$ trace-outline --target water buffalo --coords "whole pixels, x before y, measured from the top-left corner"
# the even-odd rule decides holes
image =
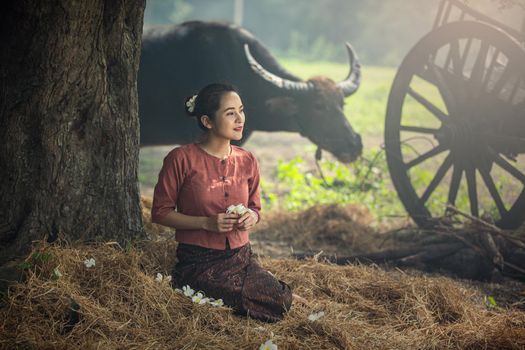
[[[184,114],[184,98],[197,92],[202,86],[215,81],[229,82],[240,88],[247,118],[244,142],[254,130],[298,132],[309,139],[321,149],[329,151],[339,160],[346,163],[353,161],[362,151],[361,139],[348,122],[343,112],[344,98],[354,93],[360,84],[360,65],[350,44],[346,44],[350,62],[350,71],[346,80],[336,83],[327,77],[317,76],[304,81],[286,71],[254,36],[243,28],[229,24],[213,22],[190,21],[177,25],[148,28],[144,29],[142,51],[138,79],[139,108],[141,137],[141,145],[181,144],[193,141],[200,132],[195,121]]]

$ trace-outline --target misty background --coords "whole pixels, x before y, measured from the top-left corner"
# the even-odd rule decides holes
[[[346,62],[347,58],[344,42],[348,41],[354,46],[362,64],[397,67],[410,48],[425,34],[431,30],[440,0],[234,0],[147,0],[144,22],[145,26],[176,24],[191,20],[220,21],[239,24],[251,32],[278,57],[283,57],[308,61],[323,61]],[[500,21],[518,29],[522,27],[524,0],[471,0],[465,2],[470,6]]]

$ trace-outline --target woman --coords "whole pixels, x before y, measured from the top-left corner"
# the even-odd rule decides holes
[[[179,243],[177,250],[178,261],[173,272],[174,282],[178,287],[189,285],[196,290],[201,290],[208,296],[221,299],[238,314],[248,314],[254,318],[270,322],[281,320],[284,314],[291,306],[292,298],[302,301],[300,297],[293,295],[289,286],[261,268],[253,255],[249,241],[249,231],[260,221],[260,209],[259,168],[257,160],[250,152],[231,144],[231,140],[241,140],[245,121],[244,108],[236,87],[224,84],[209,84],[196,95],[186,99],[186,112],[197,119],[198,126],[205,131],[204,141],[176,147],[165,158],[154,192],[152,211],[152,221],[176,229],[176,239]],[[228,206],[242,204],[248,209],[244,214],[226,213]]]

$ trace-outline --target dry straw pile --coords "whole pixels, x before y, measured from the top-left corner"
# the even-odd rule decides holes
[[[400,272],[384,272],[378,268],[361,266],[335,266],[313,260],[307,261],[260,259],[263,266],[293,287],[294,291],[309,300],[310,305],[294,305],[282,322],[267,324],[246,318],[233,316],[229,308],[194,304],[191,299],[173,290],[167,281],[159,282],[155,280],[156,273],[169,273],[174,262],[174,244],[168,241],[147,243],[124,249],[113,243],[87,246],[38,246],[27,264],[26,280],[12,288],[0,311],[0,347],[8,349],[23,348],[144,349],[256,349],[269,338],[281,349],[525,349],[525,313],[511,310],[487,309],[480,294],[446,278],[411,277]],[[309,314],[321,311],[325,314],[315,321],[308,320]]]
[[[365,207],[353,204],[332,204],[328,205],[316,205],[299,212],[264,212],[264,219],[255,228],[252,238],[284,242],[298,250],[331,251],[335,248],[346,247],[346,254],[353,254],[378,250],[384,238],[370,227],[373,218]]]
[[[25,270],[25,281],[13,286],[0,306],[0,349],[71,349],[257,349],[269,339],[281,349],[525,349],[525,312],[487,306],[484,294],[447,278],[414,277],[398,271],[386,272],[376,267],[354,265],[338,266],[312,260],[260,258],[261,264],[280,279],[290,284],[295,292],[309,300],[309,305],[294,304],[282,322],[271,324],[232,315],[230,308],[194,304],[191,299],[175,291],[167,280],[156,281],[157,273],[168,275],[176,261],[173,232],[151,222],[149,215],[152,200],[142,199],[145,227],[152,240],[123,248],[114,243],[91,245],[48,245],[38,241],[29,259],[20,266]],[[272,227],[261,226],[256,236],[287,240],[308,247],[318,248],[321,236],[327,245],[350,245],[357,251],[375,248],[376,234],[368,229],[369,215],[352,207],[327,206],[296,214],[295,221],[286,216],[274,218]],[[291,227],[299,221],[302,227]]]

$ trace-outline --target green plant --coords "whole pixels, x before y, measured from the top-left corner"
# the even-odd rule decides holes
[[[286,188],[284,194],[276,204],[284,209],[293,211],[298,210],[303,210],[313,205],[335,203],[358,203],[367,207],[375,217],[379,217],[402,213],[404,212],[395,193],[391,190],[383,152],[379,150],[368,150],[361,161],[356,162],[349,166],[344,165],[336,161],[324,160],[319,161],[321,171],[305,170],[305,161],[300,157],[296,157],[287,162],[280,161],[277,168],[277,181]]]
[[[23,270],[28,270],[40,264],[48,262],[52,258],[52,254],[45,252],[34,252],[29,256],[27,260],[22,262],[17,265],[18,269]]]

